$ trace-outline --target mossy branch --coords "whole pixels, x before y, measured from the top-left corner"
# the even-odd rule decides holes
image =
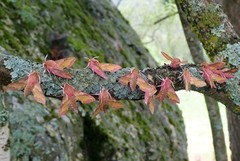
[[[184,12],[187,19],[192,28],[192,31],[197,35],[198,39],[202,42],[203,46],[206,51],[206,53],[212,61],[217,60],[223,60],[228,66],[232,66],[240,69],[240,39],[238,35],[237,35],[227,17],[219,5],[214,3],[209,3],[204,0],[177,0],[177,2],[182,11]],[[233,79],[229,80],[226,87],[229,92],[234,103],[240,106],[240,70],[235,74]],[[230,106],[227,103],[226,106]]]
[[[131,72],[131,68],[124,68],[116,72],[112,73],[107,72],[108,79],[106,80],[93,73],[89,68],[79,69],[70,69],[69,72],[74,75],[74,78],[70,80],[63,79],[59,77],[53,75],[46,72],[42,64],[33,63],[29,61],[16,57],[7,55],[0,54],[0,73],[1,77],[0,82],[1,87],[2,87],[13,81],[16,81],[22,78],[27,77],[27,75],[33,71],[37,71],[40,75],[41,79],[41,86],[43,90],[45,95],[51,97],[62,98],[63,94],[63,88],[64,83],[68,83],[72,85],[77,89],[84,92],[88,93],[94,96],[97,96],[102,87],[108,89],[111,94],[115,99],[120,100],[139,100],[144,98],[144,93],[139,88],[133,92],[131,90],[128,86],[123,85],[118,82],[119,78]],[[201,73],[202,71],[200,66],[192,64],[187,64],[179,67],[180,68],[173,69],[168,65],[164,65],[160,67],[156,68],[146,68],[141,71],[141,76],[151,84],[155,85],[159,91],[160,90],[160,86],[163,78],[169,77],[172,81],[176,90],[180,90],[184,89],[183,76],[182,78],[184,68],[188,68],[195,77],[202,79]],[[200,88],[193,88],[193,90],[206,94],[225,104],[235,113],[240,114],[239,107],[232,100],[226,88],[226,83],[222,84],[217,84],[217,88],[213,89],[208,86]]]
[[[187,18],[188,21],[192,28],[193,32],[197,35],[199,39],[202,43],[208,55],[211,59],[212,60],[217,57],[222,57],[221,52],[225,50],[226,46],[229,44],[233,44],[238,43],[240,39],[239,38],[228,19],[219,5],[214,3],[208,3],[207,1],[203,0],[177,0],[177,2]]]

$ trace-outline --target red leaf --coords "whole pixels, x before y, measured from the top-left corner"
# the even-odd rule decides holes
[[[74,112],[77,112],[77,105],[76,101],[80,101],[84,104],[87,104],[92,102],[95,101],[95,98],[88,94],[83,92],[81,92],[76,89],[72,86],[67,83],[64,84],[63,94],[63,98],[61,106],[60,105],[59,116],[65,115],[68,110],[70,106]]]
[[[49,60],[48,60],[44,62],[44,67],[48,72],[63,78],[68,79],[72,79],[72,75],[69,73],[64,71],[63,68],[68,66],[65,66],[68,64],[64,63],[64,61],[60,63],[59,61],[57,64],[57,61]],[[58,65],[61,64],[61,66]]]
[[[168,60],[171,61],[170,66],[172,68],[178,68],[181,64],[185,63],[180,60],[181,59],[175,58],[173,58],[169,56],[169,55],[164,52],[161,52],[164,57]]]

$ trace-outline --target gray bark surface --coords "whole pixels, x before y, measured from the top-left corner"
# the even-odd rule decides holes
[[[171,106],[165,103],[161,106],[156,107],[155,115],[151,115],[147,106],[140,102],[132,101],[128,101],[124,102],[125,107],[123,110],[115,111],[108,110],[108,114],[102,115],[96,119],[91,118],[92,113],[96,106],[80,106],[78,115],[69,111],[67,116],[60,118],[56,115],[60,103],[57,99],[49,98],[47,101],[47,109],[35,103],[31,97],[24,98],[21,92],[4,93],[4,101],[7,107],[3,109],[1,118],[7,118],[9,121],[1,122],[2,126],[9,122],[10,131],[9,146],[11,153],[11,160],[88,160],[92,161],[111,160],[165,160],[169,161],[173,160],[187,160],[186,143],[186,138],[181,111],[175,106]],[[74,68],[85,68],[86,62],[85,56],[90,58],[98,56],[99,61],[119,64],[124,67],[129,66],[134,66],[142,69],[146,67],[154,67],[156,64],[148,52],[142,45],[135,32],[123,18],[117,9],[106,0],[98,1],[81,0],[55,1],[2,1],[0,4],[0,16],[2,21],[0,23],[0,44],[10,54],[37,62],[43,62],[45,55],[50,55],[53,49],[62,55],[71,55],[78,58],[78,62]],[[17,73],[21,75],[25,73]]]

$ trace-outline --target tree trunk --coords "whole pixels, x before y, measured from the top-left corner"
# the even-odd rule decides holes
[[[17,93],[4,94],[8,113],[4,114],[4,117],[9,118],[10,138],[11,160],[96,160],[174,160],[187,160],[186,143],[186,139],[183,120],[180,110],[175,106],[171,106],[167,104],[159,105],[154,115],[150,114],[148,109],[143,103],[128,101],[124,102],[125,108],[120,111],[107,111],[110,113],[94,119],[91,117],[94,107],[85,105],[79,109],[79,114],[70,113],[62,118],[58,118],[57,113],[57,108],[61,103],[55,99],[49,99],[47,109],[33,102],[31,97],[28,99],[22,97],[22,93]],[[0,17],[2,21],[0,23],[0,45],[12,54],[37,61],[42,62],[47,54],[54,57],[59,56],[73,55],[79,59],[76,66],[80,68],[86,67],[86,62],[84,57],[93,57],[98,56],[100,61],[110,62],[127,66],[135,66],[139,68],[152,67],[156,66],[156,64],[141,43],[135,32],[123,18],[117,9],[106,0],[97,1],[81,0],[70,0],[66,1],[2,1],[0,4]]]
[[[9,131],[8,118],[4,116],[8,115],[6,114],[8,113],[6,108],[2,100],[3,100],[3,96],[4,95],[0,94],[0,112],[1,110],[0,117],[0,160],[3,161],[9,161],[10,159],[10,155],[9,142],[8,138],[9,140]]]
[[[240,161],[240,143],[239,145],[240,139],[240,129],[239,124],[240,126],[240,121],[239,117],[234,114],[228,110],[226,110],[227,114],[228,121],[228,125],[230,144],[230,148],[232,152],[232,156],[231,157],[232,161]],[[223,9],[228,16],[234,28],[238,35],[240,35],[240,15],[239,11],[240,5],[240,1],[238,0],[223,0],[222,5],[223,5]]]
[[[227,159],[227,154],[223,129],[219,108],[217,101],[208,96],[204,95],[205,100],[209,117],[212,133],[213,141],[215,156],[216,161],[226,161]],[[185,35],[190,51],[193,60],[195,64],[200,64],[206,61],[204,57],[204,54],[202,46],[200,42],[192,31],[190,25],[189,25],[185,16],[179,6],[178,6],[180,17]]]

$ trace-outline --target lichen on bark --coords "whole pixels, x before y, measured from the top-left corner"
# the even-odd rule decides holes
[[[189,1],[185,0],[178,0],[177,2],[179,3],[182,9],[186,15],[190,24],[191,24],[193,30],[199,39],[202,43],[207,55],[209,56],[212,61],[216,60],[223,60],[227,66],[234,67],[240,69],[240,52],[239,48],[240,44],[239,43],[240,39],[234,30],[227,17],[223,12],[220,6],[214,3],[209,3],[206,1],[201,1],[193,0]],[[227,81],[227,90],[232,98],[232,100],[237,106],[231,110],[238,113],[240,110],[240,104],[239,91],[240,87],[239,80],[240,75],[239,71],[234,74],[234,78]]]
[[[11,154],[13,160],[21,159],[32,160],[49,160],[48,156],[52,156],[52,160],[57,159],[64,160],[156,160],[159,158],[166,160],[176,159],[181,160],[187,160],[186,147],[186,139],[183,121],[180,110],[176,107],[172,108],[165,104],[161,107],[158,106],[155,115],[150,115],[147,107],[141,103],[129,102],[124,102],[125,106],[124,110],[118,111],[108,111],[108,114],[95,120],[91,118],[91,114],[96,106],[83,106],[79,107],[79,114],[74,114],[70,111],[67,116],[63,118],[58,118],[56,112],[60,102],[55,99],[48,99],[48,108],[40,108],[47,113],[41,117],[41,113],[36,112],[39,106],[28,100],[33,98],[23,98],[22,95],[13,97],[12,93],[8,98],[11,103],[13,98],[17,98],[15,102],[8,104],[8,108],[13,120],[10,124],[13,129],[10,138],[13,140],[20,140],[22,145],[28,150],[20,154],[21,147],[11,141],[10,146],[15,149]],[[0,3],[0,15],[1,19],[0,28],[0,42],[3,47],[12,54],[26,59],[30,59],[36,62],[43,62],[45,55],[50,53],[50,42],[52,33],[69,34],[66,50],[74,56],[78,58],[78,62],[75,68],[83,68],[87,65],[84,57],[90,57],[98,56],[101,62],[107,62],[119,64],[124,67],[129,66],[135,66],[141,69],[147,67],[154,67],[156,64],[143,46],[133,30],[116,9],[107,0],[95,1],[84,0],[52,1],[48,0],[42,1],[4,1]],[[17,129],[20,125],[24,125],[29,135],[17,135]],[[31,128],[36,126],[40,136],[48,141],[39,138]],[[28,144],[27,136],[31,136],[31,143],[39,143],[33,146]],[[49,153],[42,146],[44,146],[55,149]],[[43,118],[39,122],[38,118]],[[19,108],[15,108],[17,104]],[[38,106],[36,110],[34,106]],[[29,128],[25,126],[29,124]]]

